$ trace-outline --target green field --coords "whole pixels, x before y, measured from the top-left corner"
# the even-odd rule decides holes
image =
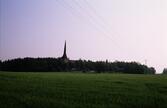
[[[0,108],[167,108],[167,76],[163,75],[142,75],[120,74],[100,74],[90,73],[92,74],[86,73],[41,73],[43,72],[36,73],[31,72],[27,73],[23,72],[24,73],[14,72],[0,72]]]

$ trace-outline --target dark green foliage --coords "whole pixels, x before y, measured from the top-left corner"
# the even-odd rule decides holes
[[[2,66],[2,61],[0,59],[0,71]]]
[[[164,68],[163,73],[163,74],[167,74],[167,68]]]
[[[63,72],[59,73],[55,73],[47,72],[49,73],[31,72],[28,73],[24,72],[0,72],[0,108],[167,108],[167,75],[149,75],[115,74],[101,73],[99,74],[95,73],[91,74]]]
[[[5,71],[28,71],[36,71],[36,72],[40,71],[44,72],[51,71],[59,71],[57,72],[66,71],[74,71],[93,72],[99,72],[97,73],[106,72],[112,72],[137,74],[153,74],[155,73],[155,69],[151,67],[151,68],[148,67],[144,65],[134,62],[121,62],[115,61],[117,62],[99,61],[95,62],[88,60],[89,61],[83,60],[70,60],[66,61],[60,58],[21,58],[23,59],[19,58],[17,59],[9,60],[2,62],[2,70]]]

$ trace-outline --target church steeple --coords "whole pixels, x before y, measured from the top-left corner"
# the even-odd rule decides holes
[[[62,58],[65,59],[69,59],[67,58],[66,49],[66,42],[65,40],[64,51]]]

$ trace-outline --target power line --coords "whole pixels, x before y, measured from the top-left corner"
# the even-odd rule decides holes
[[[106,28],[106,31],[110,32],[111,34],[114,34],[112,35],[112,38],[119,39],[119,37],[121,37],[121,35],[118,32],[112,30],[112,26],[110,25],[110,23],[106,23],[106,22],[100,14],[99,15],[95,8],[91,5],[91,3],[86,0],[83,0],[90,10],[94,13],[94,16],[96,16],[100,20],[102,28]],[[108,27],[106,27],[108,25]],[[110,27],[108,28],[108,27]],[[108,28],[108,29],[107,28]],[[110,28],[110,29],[109,29]],[[111,32],[112,32],[112,33]]]
[[[84,16],[83,13],[83,8],[85,10],[77,1],[73,0],[73,4],[74,2],[77,6],[78,8],[79,6],[79,10],[76,10],[74,6],[70,5],[70,3],[68,2],[63,1],[65,0],[59,0],[61,1],[57,0],[59,3],[60,4],[66,9],[69,10],[70,13],[74,16],[80,17],[79,18],[82,22],[81,18],[85,20],[87,20],[85,21],[90,23],[86,23],[92,26],[94,26],[94,29],[100,32],[100,31],[105,35],[102,35],[108,38],[113,42],[115,47],[119,47],[116,43],[113,38],[111,38],[107,32],[104,30],[100,28],[102,27],[98,25],[101,25],[97,23],[99,22],[96,21],[96,18],[95,20],[91,14],[87,12],[87,15],[86,12]],[[89,17],[86,17],[87,16]]]
[[[101,28],[101,24],[87,11],[87,14],[86,14],[89,17],[89,19],[91,21],[91,23],[93,23],[93,25],[95,25],[96,28],[98,29],[98,32],[99,30],[102,32],[102,31],[105,37],[107,37],[110,38],[114,42],[115,45],[117,45],[118,48],[118,46],[115,41],[113,40],[113,38],[110,37],[110,35],[106,32],[106,30],[104,30],[103,28]],[[86,10],[77,1],[74,0],[73,1],[76,5],[78,5],[79,8],[80,8],[80,10],[82,11],[82,10]],[[92,22],[92,21],[94,21]],[[99,25],[100,25],[100,26]]]
[[[108,25],[109,26],[109,28],[112,28],[112,26],[110,24],[105,22],[105,20],[103,18],[100,14],[99,15],[95,8],[87,0],[83,0],[90,10],[94,13],[95,16],[100,20],[101,23],[103,23],[101,24],[103,26],[103,28],[106,28],[106,25]],[[117,34],[117,35],[119,35],[119,33],[112,31],[114,35],[113,36],[114,37]],[[110,32],[112,29],[108,29],[108,30],[106,29],[108,31]],[[116,33],[116,34],[115,33]]]
[[[75,16],[79,17],[79,20],[81,16],[77,16],[80,14],[76,13],[75,8],[74,8],[70,5],[65,2],[64,0],[59,0],[61,1],[57,0],[55,1],[59,2],[60,5],[68,11],[69,11],[69,12],[71,15],[77,17]]]
[[[65,8],[67,8],[65,9],[69,11],[69,13],[70,13],[74,16],[76,17],[77,16],[79,20],[84,21],[82,20],[86,20],[86,16],[85,16],[79,13],[81,13],[81,12],[77,10],[71,5],[63,0],[61,0],[61,2],[58,0],[57,1]],[[87,19],[89,20],[87,22],[93,23],[90,21],[92,20]],[[87,24],[89,23],[85,23],[83,24]],[[72,11],[71,12],[71,10],[72,10]],[[89,25],[90,27],[90,24]]]

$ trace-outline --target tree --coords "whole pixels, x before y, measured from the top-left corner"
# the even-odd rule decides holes
[[[0,72],[2,69],[2,61],[0,59]]]
[[[102,61],[98,61],[94,62],[89,60],[88,61],[84,60],[72,60],[64,61],[63,59],[59,58],[16,58],[18,59],[7,60],[2,62],[1,60],[0,62],[1,70],[6,71],[10,71],[29,72],[31,71],[36,72],[46,72],[50,71],[55,72],[61,72],[68,71],[66,72],[73,71],[91,72],[93,72],[91,71],[100,73],[109,72],[125,73],[136,74],[155,74],[155,69],[152,67],[148,67],[139,63],[135,62],[130,62],[118,61],[114,62]]]
[[[167,74],[167,68],[164,68],[163,73],[163,74]]]

